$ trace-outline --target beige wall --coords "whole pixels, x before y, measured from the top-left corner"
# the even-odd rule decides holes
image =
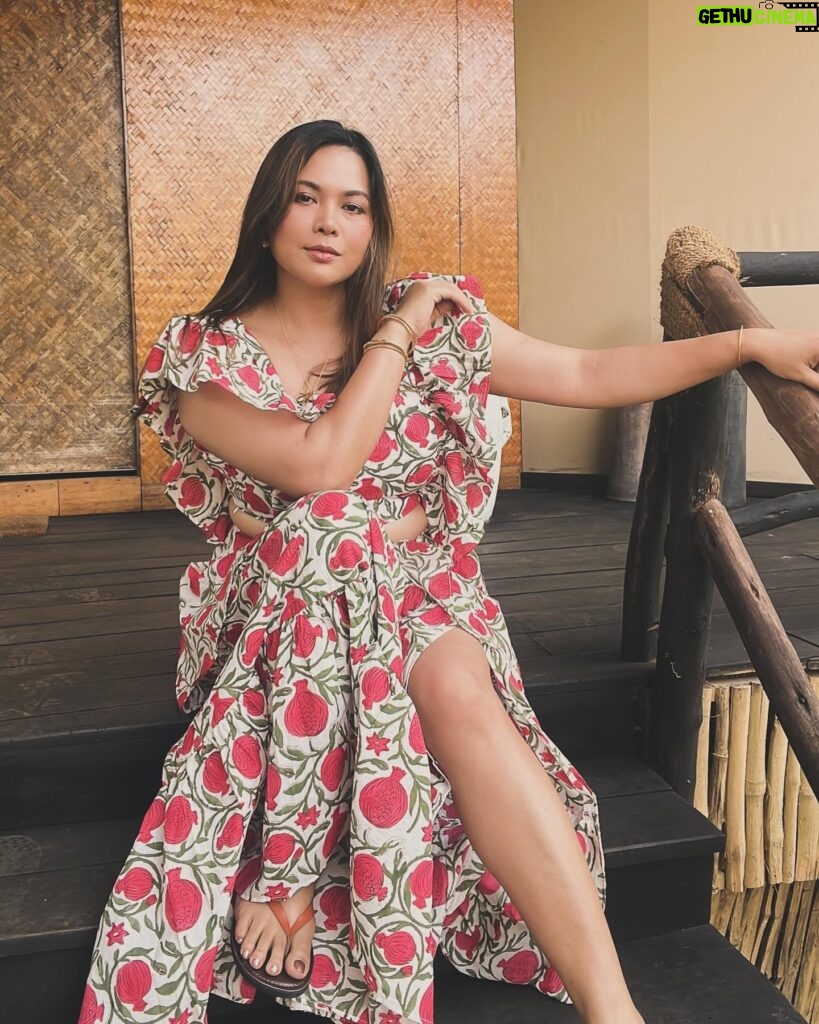
[[[584,0],[583,5],[545,0],[515,0],[516,79],[518,123],[520,254],[520,328],[526,332],[558,343],[597,348],[659,341],[659,273],[666,240],[672,229],[689,223],[706,226],[736,250],[819,249],[819,199],[814,192],[819,150],[813,107],[819,88],[819,34],[795,32],[793,26],[699,26],[694,5],[672,0],[623,0],[615,6],[603,0]],[[523,471],[608,473],[613,452],[615,410],[574,410],[522,403]],[[748,393],[748,479],[808,484],[808,478]],[[782,328],[819,326],[819,287],[755,289],[751,296],[772,323]]]

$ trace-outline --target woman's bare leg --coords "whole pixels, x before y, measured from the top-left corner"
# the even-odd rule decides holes
[[[417,658],[407,688],[416,706],[427,745],[448,778],[461,821],[480,859],[499,881],[519,911],[537,943],[558,972],[579,1013],[588,1024],[642,1024],[643,1019],[631,1000],[597,892],[568,814],[543,765],[519,733],[492,687],[488,663],[479,642],[460,629],[451,630],[435,641]]]

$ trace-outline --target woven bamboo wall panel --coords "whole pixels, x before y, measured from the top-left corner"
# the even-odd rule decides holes
[[[201,306],[220,284],[233,252],[243,203],[262,158],[275,139],[293,125],[318,118],[334,118],[365,132],[376,145],[393,192],[399,231],[397,275],[421,269],[445,272],[479,272],[490,295],[517,309],[507,279],[516,279],[516,219],[513,91],[506,88],[498,100],[491,66],[483,65],[484,87],[471,90],[477,107],[469,120],[471,154],[501,136],[512,140],[506,178],[511,184],[511,204],[498,205],[495,191],[480,187],[480,160],[473,158],[468,189],[461,190],[459,152],[465,140],[459,117],[459,48],[470,45],[474,54],[491,41],[490,59],[501,63],[503,80],[509,83],[513,58],[511,3],[469,0],[478,32],[471,43],[470,28],[458,30],[462,0],[436,0],[412,7],[390,0],[276,2],[248,0],[238,8],[221,0],[202,0],[168,6],[156,0],[122,0],[129,167],[134,258],[134,290],[139,366],[169,315]],[[512,238],[501,259],[482,258],[479,265],[462,257],[463,204],[479,202],[482,238]],[[145,487],[156,481],[167,462],[151,432],[142,428],[141,469]]]
[[[4,72],[0,93],[0,127],[4,140],[0,183],[0,305],[3,311],[0,423],[0,474],[57,474],[136,469],[135,432],[127,414],[133,388],[133,363],[117,0],[29,0],[0,6],[0,43]]]

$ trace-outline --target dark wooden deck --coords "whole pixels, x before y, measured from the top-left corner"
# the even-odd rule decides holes
[[[178,581],[190,560],[209,557],[210,548],[181,513],[165,511],[53,519],[44,537],[0,539],[0,964],[0,1002],[10,1019],[42,1024],[76,1020],[98,918],[145,810],[156,791],[163,757],[189,720],[176,709],[173,688],[178,646]],[[582,494],[533,490],[501,492],[479,552],[489,591],[502,605],[529,699],[545,730],[578,767],[598,796],[608,882],[606,913],[631,990],[647,1021],[678,1024],[707,1019],[720,1024],[802,1021],[782,997],[709,923],[713,854],[724,844],[724,836],[641,760],[634,725],[634,698],[651,679],[653,663],[623,663],[618,656],[623,574],[633,506]],[[819,657],[819,527],[811,520],[747,538],[748,547],[802,660]],[[576,1012],[524,987],[476,981],[436,960],[436,1019],[439,1024],[577,1021]],[[711,673],[749,665],[718,595],[707,664]],[[239,1024],[320,1020],[267,1006],[244,1011],[213,997],[214,1017]]]
[[[143,681],[138,700],[148,700],[167,690],[167,676],[174,668],[178,643],[177,592],[179,578],[189,560],[207,557],[209,548],[193,525],[175,511],[52,518],[46,536],[0,540],[0,666],[4,680],[0,720],[36,714],[70,712],[99,706],[98,680],[106,679],[109,704],[120,696],[116,681],[137,677]],[[623,575],[633,506],[584,494],[531,490],[500,492],[479,553],[489,591],[501,604],[522,668],[555,678],[618,661]],[[746,544],[801,659],[819,656],[819,523],[809,520],[746,538]],[[750,665],[723,603],[717,593],[708,653],[709,673]],[[60,688],[46,685],[44,666],[59,667]],[[18,693],[16,709],[4,702],[13,689]],[[81,674],[88,686],[65,686]],[[29,677],[31,689],[10,685]],[[88,674],[90,660],[98,669]]]

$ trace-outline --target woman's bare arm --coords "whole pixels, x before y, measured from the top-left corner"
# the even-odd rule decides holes
[[[605,408],[638,404],[669,396],[737,367],[738,332],[734,330],[659,344],[625,346],[598,350],[570,347],[547,342],[522,333],[490,313],[489,318],[492,336],[491,394],[554,405],[582,408]],[[743,363],[758,361],[779,376],[797,381],[819,390],[819,376],[812,367],[819,363],[819,331],[748,329],[743,332]]]
[[[215,382],[205,382],[194,392],[180,391],[178,397],[179,416],[185,429],[200,446],[253,477],[294,497],[333,486],[329,460],[308,435],[309,423],[288,410],[265,410],[257,408],[230,393]]]

